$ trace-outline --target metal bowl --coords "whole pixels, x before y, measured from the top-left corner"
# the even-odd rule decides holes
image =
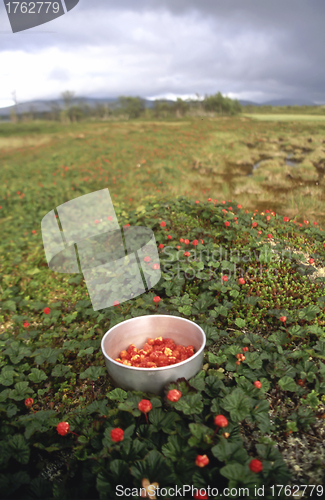
[[[162,393],[165,385],[182,377],[189,379],[194,376],[202,369],[206,336],[201,327],[189,320],[181,317],[165,315],[146,315],[127,320],[112,327],[102,338],[101,348],[105,358],[106,367],[114,385],[127,390],[135,390],[157,394]],[[128,366],[115,361],[119,356],[120,352],[128,348],[130,344],[134,344],[137,348],[142,348],[148,338],[155,338],[160,336],[171,339],[177,344],[186,345],[193,345],[196,351],[194,355],[186,360],[171,366],[152,368],[143,368]]]

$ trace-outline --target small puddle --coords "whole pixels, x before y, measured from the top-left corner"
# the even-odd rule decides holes
[[[260,160],[254,164],[251,170],[252,171],[247,174],[248,177],[252,177],[253,175],[253,171],[254,171],[259,168],[262,163],[268,160],[272,160],[273,158],[271,157],[269,158],[264,158]],[[293,158],[293,153],[289,153],[286,158],[285,160],[285,164],[288,166],[295,167],[302,161],[291,160],[292,156]]]
[[[292,155],[294,154],[290,153],[287,156],[286,161],[285,159],[285,164],[289,166],[295,167],[296,166],[300,163],[301,163],[301,161],[293,160],[290,159],[294,156]]]
[[[248,177],[252,177],[253,175],[253,171],[254,171],[258,168],[259,168],[262,163],[269,160],[274,159],[271,157],[269,158],[263,158],[254,164],[252,168],[251,166],[251,173],[250,171],[247,175]]]

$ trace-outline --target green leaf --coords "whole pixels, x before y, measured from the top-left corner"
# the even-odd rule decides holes
[[[36,383],[40,383],[48,378],[44,371],[36,368],[32,368],[31,371],[31,372],[28,376],[28,377],[32,382]]]
[[[23,464],[27,464],[29,460],[30,452],[29,447],[23,435],[16,434],[7,442],[7,449],[8,451],[14,459]]]
[[[238,318],[235,321],[236,326],[238,326],[240,328],[244,328],[246,325],[246,321],[244,319]]]
[[[163,430],[163,432],[170,433],[173,428],[173,423],[181,417],[175,412],[171,412],[165,413],[161,408],[152,409],[149,413],[149,421],[153,424],[153,428],[155,432],[160,432],[158,431]]]
[[[278,331],[269,336],[268,340],[275,343],[276,345],[280,346],[285,345],[287,344],[289,340],[287,335],[286,332],[282,331]]]
[[[138,396],[128,396],[128,398],[124,401],[120,403],[119,402],[118,409],[122,411],[126,411],[130,413],[132,413],[132,415],[136,417],[141,415],[141,411],[138,409],[138,405],[142,398]]]
[[[53,377],[57,377],[68,376],[68,373],[72,374],[69,367],[61,364],[59,364],[55,366],[56,367],[52,370],[51,375]]]
[[[182,314],[186,316],[191,316],[192,312],[191,306],[189,305],[184,305],[186,306],[182,306],[178,308],[178,311]]]
[[[268,392],[270,388],[270,384],[269,380],[263,377],[259,379],[261,383],[261,385],[262,385],[260,390],[264,392]]]
[[[11,311],[15,312],[16,310],[16,302],[12,300],[9,300],[2,303],[1,306],[4,311]]]
[[[37,354],[35,358],[35,364],[40,365],[46,362],[51,364],[56,362],[60,351],[55,349],[50,348],[52,347],[48,347],[46,348],[40,349],[35,352],[35,354]]]
[[[317,325],[306,325],[306,329],[308,333],[313,333],[311,334],[317,335],[323,337],[325,336],[325,332],[324,328],[321,327]]]
[[[0,474],[0,491],[5,492],[12,497],[12,493],[18,489],[21,485],[30,483],[30,477],[27,473],[23,471],[18,472],[14,474],[7,473],[5,474]]]
[[[254,407],[252,411],[252,416],[254,421],[258,422],[258,426],[260,430],[264,433],[266,433],[270,432],[270,428],[269,409],[269,402],[264,400],[260,400]]]
[[[214,310],[217,316],[220,315],[227,317],[228,313],[228,309],[222,305],[220,305],[216,307],[215,306]]]
[[[234,422],[238,422],[243,420],[250,412],[250,400],[244,393],[240,388],[236,388],[220,402],[220,406],[230,413],[231,418]]]
[[[318,306],[311,304],[309,304],[308,307],[305,308],[299,311],[298,314],[299,318],[308,321],[314,320],[316,316],[321,310]]]
[[[168,458],[174,462],[178,462],[183,455],[187,455],[186,456],[188,460],[192,454],[195,461],[196,451],[191,449],[183,439],[178,435],[170,435],[168,438],[168,442],[162,446],[162,452],[164,456]]]
[[[289,334],[294,337],[303,337],[306,333],[306,329],[303,327],[298,325],[294,325],[289,328],[288,329]]]
[[[80,378],[83,379],[88,378],[93,381],[97,381],[97,380],[100,376],[104,376],[107,372],[106,371],[103,367],[93,366],[90,367],[85,370],[85,371],[80,374]]]
[[[224,462],[236,461],[244,465],[248,458],[248,454],[243,445],[243,441],[229,442],[228,440],[221,436],[218,444],[212,447],[211,452],[219,461]]]
[[[156,450],[151,450],[146,456],[143,460],[138,461],[130,467],[131,471],[131,474],[135,477],[137,481],[141,482],[143,478],[154,478],[155,481],[159,483],[166,482],[168,483],[170,480],[170,474],[171,470],[166,458],[160,453]]]
[[[16,373],[13,368],[14,367],[8,366],[4,366],[6,367],[3,367],[0,377],[0,384],[5,386],[9,386],[13,384],[13,378]]]
[[[201,394],[196,393],[198,394],[182,396],[175,404],[175,409],[183,412],[185,415],[198,414],[202,413],[204,407]]]
[[[217,356],[210,352],[208,352],[208,361],[211,365],[215,364],[219,366],[227,361],[227,357],[225,354],[221,354]]]
[[[82,357],[86,355],[90,355],[93,354],[94,350],[95,350],[94,347],[89,347],[86,349],[80,350],[78,354],[78,357]]]
[[[248,297],[246,297],[244,301],[244,304],[249,304],[247,305],[255,306],[261,299],[262,298],[258,296],[254,297],[250,296]]]
[[[190,385],[199,391],[200,391],[204,390],[205,384],[205,379],[204,381],[205,373],[202,369],[202,371],[198,372],[198,374],[190,379],[189,381]]]
[[[223,383],[218,377],[214,376],[207,376],[205,380],[205,385],[204,392],[206,392],[206,394],[212,398],[214,398],[220,395],[220,391],[225,387]]]
[[[210,442],[209,438],[213,436],[213,430],[203,424],[195,423],[189,423],[189,428],[193,437],[195,438],[195,445],[197,446],[202,441],[207,443]],[[192,443],[188,443],[191,444],[192,446]]]
[[[41,270],[35,267],[36,268],[31,269],[27,271],[26,270],[26,274],[31,275],[32,275],[32,276],[41,272]]]
[[[263,363],[259,353],[255,352],[246,352],[245,355],[246,360],[242,362],[244,363],[248,363],[246,364],[253,370],[257,370],[261,368],[262,368]]]
[[[117,388],[107,393],[106,395],[109,399],[114,400],[121,402],[123,402],[126,398],[127,400],[127,392],[119,388]]]
[[[30,356],[31,352],[32,351],[25,346],[25,345],[18,341],[15,341],[11,342],[10,347],[5,350],[4,353],[5,354],[9,355],[10,359],[13,364],[18,364],[24,357],[29,356]]]
[[[20,401],[29,397],[30,394],[33,394],[33,390],[29,387],[28,388],[29,382],[19,382],[15,384],[14,389],[10,391],[9,396],[10,399],[13,399],[17,401]]]
[[[7,413],[7,417],[10,418],[17,414],[18,410],[18,408],[15,404],[11,403],[13,404],[8,404],[7,409],[6,407]]]
[[[227,478],[227,479],[238,482],[243,481],[244,481],[245,477],[247,474],[247,468],[240,464],[236,463],[237,464],[229,464],[220,469],[220,474]]]
[[[293,378],[292,378],[288,376],[283,376],[278,382],[278,383],[282,390],[286,391],[295,392],[299,389],[299,386],[294,382]]]
[[[10,389],[7,389],[3,390],[0,394],[0,403],[4,402],[9,396],[9,395],[11,391]]]

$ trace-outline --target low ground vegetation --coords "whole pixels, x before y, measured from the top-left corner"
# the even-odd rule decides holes
[[[98,127],[74,131],[74,135],[59,139],[55,130],[49,144],[2,150],[4,163],[1,208],[2,223],[0,320],[1,326],[0,380],[1,452],[0,496],[9,499],[62,498],[95,499],[118,498],[116,487],[140,488],[145,480],[167,490],[164,498],[172,498],[169,488],[190,484],[199,489],[211,486],[249,489],[249,498],[258,498],[254,488],[265,487],[265,498],[274,498],[271,485],[304,486],[324,484],[325,404],[325,342],[324,237],[321,223],[276,212],[272,206],[250,210],[239,197],[175,196],[185,173],[174,166],[195,156],[203,156],[216,138],[215,123],[210,121],[191,128],[152,126],[157,141],[152,152],[144,140],[145,151],[129,151],[136,141],[133,137],[149,130],[145,123],[140,130],[121,122],[113,132]],[[39,222],[47,212],[67,200],[109,186],[120,227],[127,224],[151,227],[156,237],[162,276],[156,287],[135,299],[100,311],[93,311],[82,275],[57,274],[49,270],[44,253]],[[155,313],[176,315],[190,319],[202,327],[207,337],[203,369],[189,381],[177,380],[167,386],[162,396],[123,390],[113,387],[108,378],[100,345],[103,334],[114,325],[133,317]],[[141,181],[154,184],[157,191],[135,206],[122,198],[133,181],[132,197],[140,196]],[[116,159],[118,139],[130,136],[120,156]],[[164,152],[167,140],[184,138],[176,151],[172,143]],[[82,161],[89,170],[88,182],[81,179]],[[136,155],[138,161],[128,175],[123,164],[133,165]],[[237,122],[229,122],[227,134],[231,134]],[[280,492],[278,498],[288,498],[289,489]],[[111,133],[110,151],[103,144]],[[196,137],[198,141],[191,151],[187,150]],[[158,194],[162,183],[166,190],[163,195]],[[63,148],[57,153],[59,140]]]

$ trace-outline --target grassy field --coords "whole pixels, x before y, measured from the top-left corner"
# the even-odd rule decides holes
[[[1,183],[0,188],[0,199],[2,203],[2,218],[13,217],[15,212],[19,212],[33,199],[32,206],[46,213],[51,207],[86,192],[108,187],[115,201],[134,208],[150,197],[161,199],[178,194],[187,195],[198,199],[236,197],[246,209],[263,211],[268,208],[301,221],[305,219],[325,223],[325,197],[323,187],[323,174],[325,158],[324,137],[325,123],[293,120],[293,116],[288,115],[289,122],[259,121],[260,116],[252,118],[222,118],[154,122],[146,121],[108,122],[62,125],[54,123],[0,124]],[[295,163],[295,167],[285,164],[288,154]],[[254,172],[252,166],[262,160],[262,164]],[[41,219],[34,217],[33,226],[34,230]]]
[[[248,118],[252,118],[263,121],[301,121],[312,121],[325,122],[325,115],[316,115],[300,114],[302,115],[296,114],[280,114],[282,113],[276,114],[249,114],[245,113],[244,116]]]
[[[324,485],[325,445],[325,274],[323,170],[325,166],[324,124],[305,121],[258,121],[255,116],[148,121],[144,120],[84,123],[65,125],[53,123],[0,124],[0,212],[1,234],[0,257],[0,443],[0,492],[7,491],[6,499],[117,499],[115,484],[139,487],[144,477],[163,486],[186,484],[251,488],[249,498],[257,498],[253,485],[269,487],[273,484]],[[155,233],[162,276],[158,284],[138,298],[94,312],[83,276],[51,272],[45,258],[40,221],[51,210],[73,198],[105,188],[109,190],[120,226],[127,224],[149,226]],[[114,325],[137,316],[157,313],[186,317],[203,327],[207,337],[203,370],[188,384],[183,381],[168,387],[182,392],[181,400],[172,403],[167,397],[115,390],[108,379],[100,345],[103,334]],[[147,423],[137,406],[142,398],[152,401]],[[113,443],[110,432],[116,427],[125,430],[125,441]],[[228,427],[216,430],[213,418],[219,413],[227,418]],[[57,424],[67,421],[75,434],[58,435]],[[201,468],[195,464],[196,456],[207,454],[210,463]],[[252,471],[251,460],[259,460],[264,467],[260,472]],[[218,263],[210,254],[223,248]],[[166,258],[165,246],[171,246],[171,260]],[[269,489],[264,498],[271,499],[276,495]],[[276,497],[286,499],[288,489]],[[241,268],[245,282],[239,282]],[[305,498],[311,498],[309,485]]]

